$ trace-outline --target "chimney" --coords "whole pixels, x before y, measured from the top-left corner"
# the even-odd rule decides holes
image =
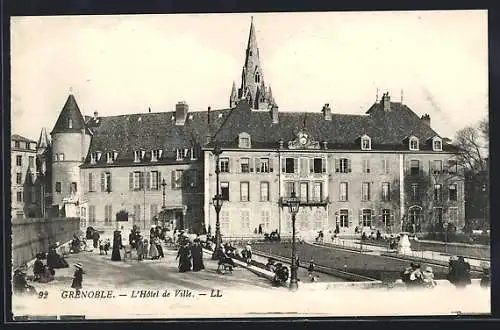
[[[389,93],[387,91],[385,94],[384,92],[381,102],[383,106],[384,112],[388,112],[391,111],[391,106]]]
[[[429,114],[423,114],[425,115],[421,116],[421,120],[427,125],[430,127],[431,126],[431,122],[429,121],[431,121],[430,116]]]
[[[322,111],[324,116],[324,119],[328,121],[331,121],[331,109],[328,102],[323,107]]]
[[[274,124],[278,124],[279,120],[278,112],[279,108],[277,104],[273,104],[271,109],[272,123]]]
[[[96,120],[98,117],[98,112],[96,111],[94,111],[94,115],[93,119]]]
[[[176,104],[175,119],[176,125],[184,125],[184,124],[186,120],[189,107],[187,103],[185,101],[181,101]]]

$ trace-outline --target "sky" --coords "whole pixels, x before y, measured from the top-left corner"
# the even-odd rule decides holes
[[[102,116],[132,113],[174,111],[176,102],[185,100],[192,111],[227,108],[233,80],[239,88],[252,15],[254,21],[265,83],[271,86],[280,111],[302,111],[319,112],[325,103],[329,103],[334,113],[363,114],[385,91],[389,92],[393,101],[405,103],[419,115],[430,114],[432,127],[442,136],[453,138],[457,130],[476,123],[488,115],[488,50],[487,11],[468,11],[271,13],[217,14],[12,17],[11,22],[11,104],[12,132],[37,140],[43,126],[50,133],[69,94],[73,93],[84,115],[91,115],[96,111]]]

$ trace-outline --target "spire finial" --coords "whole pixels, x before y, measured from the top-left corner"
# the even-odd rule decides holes
[[[70,86],[69,89],[69,93],[72,94],[73,94],[73,86]]]
[[[403,104],[403,97],[404,93],[403,95],[403,89],[401,89],[401,104]]]
[[[376,91],[376,101],[374,102],[378,102],[378,100],[379,88],[377,88]]]
[[[253,16],[251,16],[251,23],[253,23]]]

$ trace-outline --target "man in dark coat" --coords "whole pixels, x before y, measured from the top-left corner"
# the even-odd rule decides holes
[[[193,261],[193,271],[199,271],[205,268],[204,266],[203,259],[203,251],[200,242],[198,238],[193,241],[193,245],[191,247],[191,253]]]
[[[466,262],[463,256],[459,256],[455,266],[456,268],[457,280],[455,284],[456,286],[461,288],[466,287],[466,286],[471,284],[470,267],[470,263]]]
[[[98,248],[98,244],[100,237],[100,235],[96,229],[93,233],[93,238],[92,236],[93,242],[93,246],[94,248]]]
[[[51,269],[69,268],[69,265],[64,258],[57,253],[55,247],[50,247],[47,256],[47,266]]]
[[[121,255],[120,251],[123,247],[122,244],[122,240],[121,231],[118,230],[114,232],[114,234],[113,247],[111,260],[114,261],[121,261]]]
[[[176,259],[180,259],[179,260],[178,268],[179,272],[186,272],[191,270],[191,250],[189,244],[189,242],[184,242],[184,243],[179,249]]]

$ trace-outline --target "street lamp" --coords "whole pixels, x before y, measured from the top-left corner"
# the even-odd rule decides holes
[[[218,259],[221,247],[220,219],[220,212],[223,204],[223,200],[220,191],[220,186],[219,177],[220,171],[219,158],[222,151],[220,147],[216,145],[212,152],[215,157],[215,161],[216,165],[215,167],[216,179],[216,195],[212,198],[213,203],[216,213],[216,227],[215,234],[216,244],[214,252],[212,255],[212,259],[214,260]]]
[[[165,198],[166,196],[166,184],[165,179],[163,179],[161,184],[162,188],[163,200],[162,209],[161,214],[162,212],[162,224],[163,228],[165,226],[166,210]]]
[[[300,201],[297,197],[295,191],[292,191],[291,196],[287,201],[287,203],[292,219],[292,254],[291,269],[290,290],[298,290],[297,271],[296,248],[296,229],[295,227],[296,215],[298,212],[300,205]]]

